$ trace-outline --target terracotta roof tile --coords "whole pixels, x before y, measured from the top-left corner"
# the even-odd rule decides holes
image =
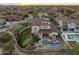
[[[53,26],[53,27],[50,28],[52,29],[41,29],[40,28],[39,33],[44,33],[45,34],[53,32],[58,32],[58,27],[57,26]]]
[[[7,16],[6,17],[7,21],[17,21],[22,20],[23,16],[24,15],[9,15]]]
[[[50,25],[50,21],[43,19],[33,19],[32,22],[32,26],[37,25],[35,26],[46,25]]]

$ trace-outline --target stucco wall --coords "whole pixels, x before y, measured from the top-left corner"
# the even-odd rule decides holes
[[[58,23],[61,28],[63,24],[62,20],[59,20]]]
[[[76,24],[74,23],[69,23],[68,26],[68,28],[75,28],[76,26]]]
[[[38,32],[40,28],[39,26],[32,26],[32,33]]]
[[[49,33],[49,37],[50,37],[54,35],[58,35],[58,32],[51,32],[53,33]]]

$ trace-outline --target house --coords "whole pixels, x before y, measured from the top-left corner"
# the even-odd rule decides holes
[[[65,16],[61,14],[57,16],[56,19],[55,19],[59,26],[60,28],[61,33],[63,31],[67,31],[78,32],[79,31],[79,27],[78,23],[79,25],[78,21],[74,19],[70,19],[70,18]]]
[[[53,37],[52,38],[57,36],[58,34],[58,27],[56,25],[52,25],[50,22],[50,20],[44,19],[40,18],[42,19],[38,18],[35,18],[37,19],[33,19],[32,22],[32,33],[35,33],[41,38],[45,36],[49,37]]]
[[[41,18],[48,18],[50,16],[46,13],[38,13],[38,17]]]
[[[13,14],[9,15],[5,17],[6,21],[18,21],[23,20],[23,15],[19,14]]]
[[[4,19],[0,19],[0,29],[6,26],[6,23]]]

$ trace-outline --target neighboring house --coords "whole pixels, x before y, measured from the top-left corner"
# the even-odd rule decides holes
[[[60,28],[61,33],[63,31],[67,31],[78,32],[79,30],[79,25],[77,24],[79,24],[77,20],[71,19],[65,16],[60,14],[59,17],[58,15],[56,19],[55,19],[58,24]]]
[[[6,16],[6,21],[19,21],[23,20],[23,15],[19,14],[14,14]]]
[[[2,28],[6,26],[6,23],[4,19],[0,19],[0,28]]]
[[[67,25],[68,27],[68,31],[75,31],[76,29],[76,23],[72,22],[71,22]]]
[[[58,35],[58,27],[55,25],[51,25],[50,20],[43,19],[37,18],[38,19],[33,19],[32,22],[32,33],[34,33],[38,34],[40,38],[41,38],[45,36],[52,37],[52,38]]]
[[[46,13],[38,13],[38,17],[41,18],[48,18],[50,16]]]
[[[59,26],[61,33],[60,34],[63,40],[66,41],[79,41],[79,22],[77,20],[71,19],[70,18],[63,15],[59,15],[59,17],[58,15],[56,19],[55,19]]]

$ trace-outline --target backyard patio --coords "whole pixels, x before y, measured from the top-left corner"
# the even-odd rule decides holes
[[[65,48],[64,44],[61,39],[60,37],[52,38],[54,39],[47,37],[43,37],[42,39],[38,41],[39,42],[35,44],[35,47],[37,47],[37,49],[41,49],[39,48],[46,49],[64,49]]]

